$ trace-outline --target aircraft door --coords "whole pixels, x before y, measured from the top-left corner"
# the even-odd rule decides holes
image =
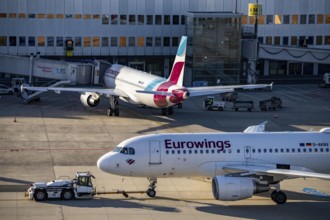
[[[150,165],[155,164],[161,164],[161,154],[160,141],[150,141],[149,144],[149,163]]]
[[[246,159],[250,158],[251,156],[251,147],[249,146],[245,146],[244,149],[244,155]]]

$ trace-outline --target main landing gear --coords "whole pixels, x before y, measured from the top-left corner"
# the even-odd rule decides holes
[[[285,193],[280,190],[280,186],[278,182],[275,186],[275,190],[271,193],[271,199],[278,204],[282,204],[286,203],[287,199],[287,197]]]
[[[155,190],[157,182],[157,178],[155,177],[152,177],[148,178],[150,184],[149,185],[147,192],[146,192],[149,197],[154,197],[156,196],[156,192]]]
[[[114,116],[119,116],[119,106],[118,108],[119,104],[118,97],[116,96],[110,96],[109,99],[110,102],[110,106],[108,110],[107,111],[107,115],[109,116],[116,115]]]
[[[171,115],[175,112],[174,111],[173,107],[169,107],[167,108],[163,108],[161,109],[161,113],[163,116],[167,115]]]

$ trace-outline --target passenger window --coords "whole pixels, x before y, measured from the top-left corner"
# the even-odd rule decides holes
[[[323,152],[323,148],[322,149],[321,147],[320,152]]]
[[[264,149],[264,153],[267,153],[267,149]]]
[[[301,152],[302,151],[298,148],[297,150],[299,154]]]
[[[230,153],[232,153],[232,150],[230,149],[227,151]]]
[[[304,147],[303,152],[306,153],[306,148],[305,149]]]
[[[180,154],[180,150],[177,150],[177,154]]]
[[[278,149],[275,149],[275,153],[278,153]]]
[[[318,149],[316,147],[314,151],[317,153],[318,151]]]
[[[311,149],[310,147],[309,152],[312,152],[312,148]]]
[[[218,148],[217,153],[221,153],[221,150],[219,149]]]
[[[226,153],[226,150],[223,150],[223,153]]]
[[[206,150],[205,153],[208,154],[209,152],[209,150]]]
[[[186,150],[183,150],[183,154],[186,154]]]
[[[292,153],[296,152],[295,151],[295,149],[292,149]]]
[[[195,150],[195,154],[199,153],[197,152],[199,151]]]
[[[172,150],[172,154],[175,154],[175,150]]]
[[[170,151],[166,150],[166,154],[169,154],[169,152]]]
[[[329,152],[329,148],[326,148],[326,152]]]
[[[272,153],[272,149],[269,149],[269,152]]]
[[[203,154],[203,150],[200,150],[200,153]]]
[[[252,149],[252,153],[255,153],[255,149]]]
[[[211,150],[211,153],[214,154],[215,152],[215,150]],[[239,151],[239,150],[238,149],[238,151]]]
[[[237,153],[240,153],[240,151],[241,150],[237,149]]]
[[[261,153],[261,149],[258,149],[258,153]]]
[[[281,153],[285,152],[284,151],[284,149],[280,149]]]
[[[291,151],[288,149],[286,149],[286,152],[289,153]]]
[[[192,150],[189,150],[189,154],[192,154]]]

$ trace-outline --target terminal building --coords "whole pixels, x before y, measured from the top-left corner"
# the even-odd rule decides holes
[[[327,0],[259,0],[258,2],[262,7],[262,12],[258,19],[254,16],[248,16],[248,4],[257,2],[253,0],[80,0],[0,0],[0,56],[39,56],[43,58],[81,62],[96,59],[104,60],[110,63],[118,63],[166,77],[169,73],[181,36],[185,35],[189,37],[188,45],[185,84],[190,86],[197,82],[204,81],[209,85],[246,83],[248,80],[249,60],[258,54],[255,73],[257,82],[310,80],[321,79],[325,72],[330,72],[330,5]],[[258,42],[256,49],[250,42],[257,38]],[[8,77],[8,72],[1,72],[0,77]],[[257,20],[257,35],[253,34]]]

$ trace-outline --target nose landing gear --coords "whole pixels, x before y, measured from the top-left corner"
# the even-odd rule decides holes
[[[157,182],[157,178],[153,177],[149,177],[151,178],[148,178],[149,183],[150,183],[148,188],[147,193],[148,196],[153,198],[154,197],[156,196],[156,192],[155,190]]]

